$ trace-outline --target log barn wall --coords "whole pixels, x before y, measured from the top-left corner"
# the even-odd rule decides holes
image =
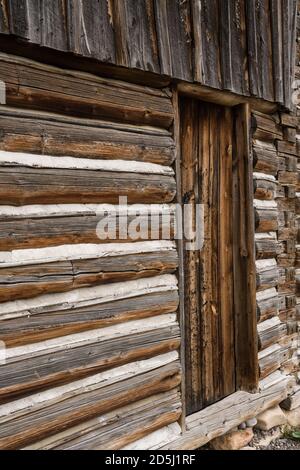
[[[273,101],[290,109],[294,58],[295,1],[156,1],[5,1],[0,2],[0,79],[6,84],[6,102],[0,109],[0,338],[6,345],[6,364],[0,365],[0,449],[118,449],[195,448],[238,425],[246,417],[251,417],[286,398],[289,380],[299,368],[298,347],[300,243],[296,214],[300,206],[299,167],[299,117],[280,108],[272,116],[253,111],[251,123],[254,170],[254,196],[257,297],[260,383],[256,395],[240,391],[212,407],[190,416],[186,421],[186,434],[182,435],[180,423],[183,406],[178,273],[180,258],[175,240],[176,164],[176,99],[173,91],[174,81],[196,82],[210,87]],[[150,240],[146,236],[127,240],[117,231],[115,240],[102,240],[97,236],[96,227],[118,202],[119,194],[128,198],[128,219],[134,218],[134,204],[145,204],[140,220],[147,221],[149,206],[160,218],[157,240]],[[76,55],[93,59],[94,73],[38,62],[35,45],[45,54],[51,49]],[[169,239],[162,214],[170,218],[171,234]],[[24,43],[23,56],[15,42],[16,38]],[[147,72],[144,86],[137,69]],[[100,68],[104,64],[124,67],[113,69]]]
[[[0,449],[21,448],[30,446],[46,448],[119,448],[158,429],[172,425],[178,434],[177,422],[181,414],[179,344],[177,267],[178,257],[174,239],[174,200],[176,189],[174,170],[175,147],[172,130],[174,115],[171,91],[155,89],[59,69],[17,57],[0,54],[0,77],[6,84],[7,105],[1,106],[0,173],[1,200],[0,213],[1,236],[0,267],[0,338],[6,345],[6,364],[1,366],[0,391]],[[143,203],[141,216],[144,222],[148,220],[147,209],[151,207],[161,221],[156,240],[148,240],[148,231],[142,238],[126,240],[118,230],[115,240],[101,240],[96,233],[97,226],[118,202],[119,193],[128,197],[128,220],[134,216],[133,204]],[[171,239],[163,239],[169,225],[161,219],[165,214],[171,220]],[[102,92],[95,96],[95,87]]]
[[[154,75],[192,82],[223,90],[227,90],[246,96],[253,96],[291,106],[291,90],[295,56],[296,0],[184,0],[54,0],[1,0],[0,5],[0,31],[3,48],[7,38],[16,36],[23,44],[35,45],[54,50],[71,53],[75,56],[93,59],[109,65],[115,65],[128,69],[132,79],[135,71],[150,72]],[[40,57],[46,57],[41,50]]]

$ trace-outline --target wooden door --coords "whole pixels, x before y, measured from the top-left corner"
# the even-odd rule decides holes
[[[233,201],[241,197],[237,193],[237,169],[235,155],[237,151],[236,140],[237,127],[234,108],[225,107],[183,97],[180,102],[181,136],[181,178],[183,206],[188,203],[193,205],[193,229],[196,230],[195,212],[198,204],[202,205],[204,232],[204,244],[200,250],[184,250],[184,287],[185,344],[186,410],[188,415],[211,404],[236,391],[237,387],[237,376],[236,355],[239,349],[235,342],[242,339],[235,330],[237,326],[234,303],[241,297],[233,291],[238,287],[234,274],[239,277],[236,255],[240,257],[237,236],[239,222],[235,212],[239,212],[239,205]],[[189,240],[184,240],[185,249]],[[251,258],[254,252],[246,254]],[[244,307],[240,301],[240,310]],[[184,221],[185,226],[190,222]]]

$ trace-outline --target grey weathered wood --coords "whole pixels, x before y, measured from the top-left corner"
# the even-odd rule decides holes
[[[0,79],[6,83],[6,101],[8,105],[51,112],[58,112],[79,117],[96,118],[103,118],[117,121],[151,125],[167,128],[173,123],[173,113],[171,100],[168,90],[159,90],[143,86],[134,85],[127,82],[103,79],[93,74],[88,74],[76,71],[72,71],[43,64],[19,57],[0,54]]]
[[[244,0],[230,0],[225,2],[220,2],[220,22],[221,40],[220,44],[222,77],[222,87],[231,91],[245,95],[249,94],[248,81],[248,63],[245,59],[247,55],[246,50],[246,31],[245,8],[245,4]]]
[[[105,1],[83,0],[69,0],[66,2],[67,10],[67,15],[68,27],[67,31],[70,51],[83,56],[90,57],[109,63],[115,63],[116,59],[114,35],[114,31],[109,9],[109,2]]]
[[[273,66],[272,61],[272,51],[271,28],[270,9],[269,0],[255,0],[253,3],[255,4],[256,16],[257,52],[258,64],[258,68],[261,79],[260,80],[260,88],[261,86],[260,94],[263,98],[270,101],[274,100]]]
[[[97,389],[91,392],[82,394],[46,408],[39,410],[33,415],[25,416],[1,426],[0,439],[0,448],[4,449],[15,449],[39,440],[46,436],[50,436],[67,428],[110,411],[121,407],[152,395],[176,388],[180,381],[180,365],[176,362],[156,370],[122,381],[118,384],[112,384],[103,389],[100,395]]]
[[[154,2],[156,26],[161,73],[166,74],[183,80],[192,81],[192,76],[191,38],[191,29],[189,1],[182,2],[178,0],[162,0]]]
[[[287,349],[275,343],[275,344],[271,346],[263,351],[259,353],[259,359],[260,379],[264,378],[268,376],[280,368],[281,364],[285,361],[288,355],[287,353]]]
[[[112,443],[113,448],[123,448],[132,442],[138,440],[144,435],[148,434],[159,425],[165,427],[163,423],[167,420],[174,422],[181,410],[179,390],[173,389],[169,391],[160,393],[118,409],[112,411],[103,415],[101,421],[96,418],[90,419],[57,434],[46,438],[25,447],[25,450],[37,450],[41,449],[46,450],[62,447],[66,448],[70,445],[78,445],[79,441],[85,442],[85,446],[89,446],[89,440],[94,438],[98,445],[93,445],[94,450],[104,444],[105,448]],[[162,412],[161,420],[159,414],[159,408]]]
[[[79,449],[90,450],[94,449],[101,450],[107,450],[118,449],[160,428],[174,422],[180,417],[181,411],[181,406],[179,393],[174,391],[166,392],[161,396],[152,396],[148,403],[141,403],[140,407],[138,402],[133,404],[130,410],[124,413],[126,416],[121,416],[104,426],[103,423],[97,425],[92,429],[83,434],[79,433],[69,437],[68,441],[59,445],[55,445],[55,450],[75,450]]]
[[[3,34],[8,34],[10,30],[9,27],[9,13],[8,11],[6,2],[0,2],[0,33]]]
[[[258,64],[259,45],[257,41],[257,32],[256,9],[256,2],[253,0],[245,0],[246,14],[247,38],[247,46],[249,74],[249,86],[251,94],[255,96],[261,97],[261,76]]]
[[[132,298],[97,304],[86,307],[74,307],[71,309],[61,310],[54,307],[45,313],[40,314],[36,313],[26,317],[4,321],[1,322],[0,335],[9,347],[18,346],[29,343],[38,342],[47,339],[113,325],[118,323],[145,318],[158,315],[175,312],[178,307],[178,296],[177,292],[168,291],[166,292],[149,294]]]
[[[27,110],[16,109],[7,107],[0,107],[0,149],[5,151],[35,153],[51,155],[109,159],[135,160],[170,165],[174,159],[174,141],[167,131],[161,129],[113,123],[89,119],[82,119],[66,116]]]
[[[7,167],[0,167],[0,196],[3,204],[19,205],[39,203],[61,203],[106,202],[114,204],[118,204],[120,194],[128,197],[128,203],[142,203],[169,202],[173,200],[176,192],[176,186],[174,178],[165,176],[138,174],[122,173],[82,170],[33,169],[22,167],[14,167],[14,169]]]
[[[41,45],[63,51],[68,50],[67,33],[67,26],[66,3],[62,0],[40,0],[40,10],[41,32]]]
[[[278,158],[275,147],[274,146],[274,150],[269,150],[265,148],[262,148],[254,144],[253,149],[253,162],[255,171],[266,173],[273,176],[277,175],[279,165]]]
[[[4,268],[0,268],[0,302],[24,298],[29,298],[41,294],[53,292],[61,292],[71,290],[75,288],[113,282],[117,282],[159,275],[165,273],[171,273],[175,271],[178,265],[177,255],[176,251],[163,253],[159,252],[116,257],[89,259],[47,263],[39,265],[33,265],[18,267]]]
[[[283,103],[284,96],[283,87],[283,53],[284,47],[282,33],[282,16],[286,13],[282,8],[282,2],[277,0],[271,0],[270,4],[271,20],[271,24],[273,55],[273,74],[275,98],[279,103]]]
[[[234,228],[233,234],[234,303],[235,321],[235,354],[238,359],[236,366],[236,388],[252,391],[257,390],[258,376],[257,351],[257,342],[255,300],[255,257],[254,234],[253,199],[253,167],[252,154],[250,150],[250,110],[248,105],[241,105],[235,108],[234,121],[234,131],[235,139],[234,143],[233,180],[233,216],[232,223]]]
[[[155,25],[154,6],[152,0],[127,0],[123,1],[112,2],[112,21],[115,33],[115,38],[116,56],[118,65],[126,66],[132,68],[137,68],[153,72],[160,73],[157,39]]]
[[[180,343],[178,326],[173,326],[150,331],[94,343],[74,348],[64,348],[64,350],[26,359],[1,366],[0,393],[1,400],[21,395],[27,392],[41,389],[74,380],[137,360],[145,359],[159,354],[178,349]]]
[[[218,0],[195,0],[192,1],[193,15],[193,22],[194,36],[198,39],[196,43],[198,47],[194,54],[195,68],[195,80],[205,85],[217,88],[222,88],[220,59],[219,36],[219,15]]]
[[[275,405],[282,401],[287,395],[287,380],[284,376],[281,381],[266,389],[254,394],[240,391],[235,393],[228,397],[191,416],[187,424],[187,432],[182,436],[163,446],[161,450],[181,450],[196,449],[204,445],[211,440],[226,433],[246,420]]]
[[[257,233],[262,233],[272,231],[276,231],[278,228],[278,215],[277,210],[259,209],[255,209],[255,228]]]
[[[287,331],[286,323],[281,323],[277,317],[275,317],[259,324],[258,327],[259,349],[260,350],[264,349],[273,344],[286,335]]]
[[[97,226],[99,222],[108,216],[98,215],[92,211],[89,215],[80,214],[76,215],[66,213],[64,216],[55,216],[51,217],[46,215],[38,217],[22,217],[18,219],[11,217],[0,218],[0,251],[5,251],[15,249],[35,248],[67,244],[86,243],[128,243],[151,238],[151,221],[150,216],[139,216],[139,219],[142,224],[148,224],[148,230],[140,232],[139,239],[133,238],[129,234],[126,238],[120,235],[119,228],[120,218],[116,217],[116,227],[115,238],[99,238],[97,231]],[[170,215],[170,224],[167,216],[163,223],[160,216],[158,229],[156,235],[159,240],[169,235],[173,238],[175,228],[174,225],[174,216]],[[135,216],[128,215],[127,222],[129,224],[134,220]]]

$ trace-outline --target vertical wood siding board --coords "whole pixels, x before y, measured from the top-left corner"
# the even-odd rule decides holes
[[[186,411],[186,348],[187,340],[185,319],[184,276],[184,246],[182,238],[177,240],[178,264],[178,268],[177,272],[178,276],[178,284],[179,300],[178,317],[180,329],[180,338],[181,342],[180,349],[180,360],[182,369],[181,390],[181,401],[182,405],[181,426],[182,430],[184,431],[186,427],[185,423]],[[177,203],[182,207],[182,187],[181,164],[182,164],[180,127],[181,123],[180,118],[180,98],[177,90],[173,87],[172,93],[174,113],[173,136],[175,144],[175,165],[176,185],[177,189],[176,198]],[[181,221],[177,217],[177,229],[178,231],[183,229]]]
[[[160,2],[154,1],[154,7],[156,23],[156,28],[158,44],[158,48],[160,64],[160,69],[161,74],[172,76],[172,67],[171,52],[170,39],[168,30],[167,15],[167,0],[161,0]]]
[[[67,22],[65,4],[64,0],[41,0],[41,45],[44,46],[62,51],[68,51],[67,28]]]
[[[284,96],[283,91],[283,54],[282,31],[282,5],[280,1],[276,0],[270,0],[271,25],[272,37],[273,59],[273,64],[274,96],[275,100],[282,105]]]
[[[79,15],[78,2],[75,0],[69,0],[66,5],[67,5],[67,22],[68,44],[68,50],[73,53],[80,55],[81,51],[80,47],[79,40],[81,34],[80,27],[80,19]]]
[[[231,9],[232,5],[231,1],[225,1],[225,2],[221,0],[219,4],[220,12],[220,40],[221,60],[222,82],[222,88],[227,90],[234,91],[233,85],[232,81],[233,77],[231,49],[232,32],[231,31],[231,16],[232,12]],[[233,73],[237,73],[236,69]]]
[[[254,0],[245,0],[246,12],[247,45],[249,74],[249,79],[250,93],[254,96],[261,97],[260,87],[261,89],[260,81],[260,77],[258,67],[258,55],[257,32],[256,13]]]
[[[153,6],[152,1],[139,0],[139,2],[132,0],[131,3],[127,3],[128,7],[128,16],[127,27],[130,20],[129,39],[131,38],[130,54],[132,67],[136,67],[145,70],[155,72],[159,72],[160,68],[159,67],[157,51],[157,42],[153,14]]]
[[[232,51],[231,55],[232,59],[233,81],[233,87],[235,92],[245,96],[249,94],[248,66],[246,33],[245,0],[231,0],[231,43]]]
[[[272,55],[271,26],[270,15],[269,0],[255,0],[256,4],[257,37],[258,45],[258,56],[259,72],[261,76],[261,97],[272,102],[274,99],[274,93]]]
[[[203,82],[203,63],[202,36],[201,13],[201,0],[193,0],[191,3],[191,21],[193,41],[193,66],[194,72],[193,76],[195,81],[201,83]]]
[[[31,39],[29,35],[29,24],[28,9],[27,0],[8,0],[9,11],[10,29],[10,33],[19,37],[26,39]]]
[[[212,193],[214,177],[214,165],[211,136],[211,115],[212,111],[209,105],[201,103],[202,110],[201,115],[202,122],[199,123],[201,131],[199,151],[199,167],[201,171],[201,184],[200,188],[201,192],[201,202],[204,206],[205,215],[204,216],[204,228],[206,236],[202,252],[200,252],[201,286],[200,284],[201,298],[201,327],[200,331],[201,335],[200,339],[202,361],[201,366],[202,398],[201,402],[202,407],[210,403],[213,398],[212,393],[213,386],[214,362],[215,357],[214,354],[215,344],[213,344],[213,322],[214,318],[213,294],[214,277],[213,266],[213,250],[214,246],[212,238],[212,226],[214,222],[212,207]],[[214,334],[217,339],[217,329]]]
[[[185,318],[186,344],[186,364],[187,412],[190,414],[198,408],[200,396],[199,369],[200,371],[199,354],[199,347],[196,342],[199,334],[199,302],[197,297],[199,293],[197,272],[196,268],[197,264],[197,252],[185,250],[184,280],[185,306],[187,314]],[[181,100],[181,107],[182,125],[181,129],[182,143],[182,171],[182,197],[184,203],[195,202],[197,195],[197,174],[195,170],[195,155],[197,155],[197,128],[190,124],[197,121],[198,111],[195,101],[188,98]]]
[[[203,84],[209,86],[216,88],[221,88],[220,52],[219,41],[219,17],[218,0],[203,0],[201,6],[201,22],[202,36],[201,38],[203,46],[202,48],[203,52]]]
[[[68,43],[68,49],[72,52],[76,54],[88,57],[92,57],[107,63],[116,63],[115,50],[115,40],[113,27],[107,0],[66,0],[67,27]]]
[[[210,318],[212,337],[211,335],[213,359],[212,381],[209,385],[210,389],[209,392],[207,405],[218,399],[222,394],[224,376],[220,374],[220,369],[221,357],[223,347],[222,326],[222,311],[220,290],[221,284],[220,268],[221,248],[221,232],[222,230],[220,217],[221,183],[220,146],[221,142],[220,129],[221,120],[220,111],[217,106],[210,106],[210,162],[212,169],[212,178],[210,182],[211,188],[211,197],[209,209],[212,211],[212,222],[209,228],[212,250],[211,265],[212,275],[211,282],[212,295],[210,309]]]
[[[0,33],[3,34],[9,34],[10,30],[9,20],[9,16],[8,5],[7,0],[1,0],[0,3]]]
[[[220,368],[223,372],[222,396],[226,396],[235,391],[235,376],[234,333],[233,298],[233,279],[232,275],[233,269],[232,236],[232,208],[231,204],[232,198],[232,137],[233,133],[232,110],[227,108],[223,110],[220,134],[220,148],[222,153],[220,155],[220,183],[219,187],[220,197],[220,226],[219,251],[220,255],[219,270],[220,286],[219,284],[220,298],[220,307],[221,337],[223,341],[220,357]]]
[[[291,46],[290,57],[290,71],[291,91],[291,95],[293,91],[293,90],[292,86],[295,79],[296,53],[296,37],[297,29],[296,25],[297,21],[297,0],[291,0],[291,25],[290,29],[291,39],[290,48]],[[291,101],[290,106],[292,107],[293,103]]]
[[[233,210],[234,215],[233,226],[235,226],[233,243],[234,255],[234,297],[236,344],[236,359],[237,363],[236,374],[236,388],[250,391],[256,389],[258,381],[257,346],[256,313],[255,309],[256,301],[255,251],[254,242],[253,188],[252,159],[249,141],[249,105],[241,105],[235,108],[235,132],[234,155],[234,177]]]
[[[182,3],[178,0],[163,0],[154,2],[156,19],[156,25],[161,71],[161,73],[180,79],[190,81],[192,80],[192,57],[190,33],[190,9],[189,2]]]
[[[121,1],[113,1],[112,4],[112,13],[114,29],[115,40],[116,56],[116,64],[121,65],[128,67],[130,66],[130,51],[128,41],[129,40],[127,26],[128,28],[127,7],[126,9],[127,2]],[[139,44],[135,45],[138,49]]]
[[[291,48],[290,37],[291,33],[290,29],[291,25],[291,0],[282,0],[282,13],[283,11],[282,20],[283,23],[282,28],[283,40],[282,38],[283,46],[283,75],[284,97],[284,103],[287,108],[291,107],[290,106],[291,98],[291,79],[290,75],[291,59]]]

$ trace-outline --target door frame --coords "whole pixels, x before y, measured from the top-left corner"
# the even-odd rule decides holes
[[[198,97],[194,89],[191,94],[174,85],[173,90],[174,122],[174,137],[176,149],[175,168],[177,187],[177,203],[182,205],[181,167],[181,147],[180,136],[181,124],[179,108],[180,98],[189,96],[195,99],[232,107],[235,115],[234,133],[235,137],[234,181],[233,197],[234,201],[233,209],[235,216],[236,231],[233,242],[234,270],[234,307],[235,329],[236,378],[236,389],[252,393],[257,392],[259,378],[258,355],[258,344],[256,304],[255,235],[254,215],[253,166],[253,161],[250,143],[251,135],[251,111],[249,103],[242,101],[238,104],[235,100],[230,101],[230,94],[226,103],[217,99],[204,99],[200,92]],[[177,245],[179,257],[178,280],[179,284],[179,319],[181,335],[181,346],[180,353],[182,369],[182,382],[181,386],[183,410],[181,420],[182,429],[185,431],[186,404],[185,369],[185,355],[186,337],[184,299],[184,240],[177,240]]]

